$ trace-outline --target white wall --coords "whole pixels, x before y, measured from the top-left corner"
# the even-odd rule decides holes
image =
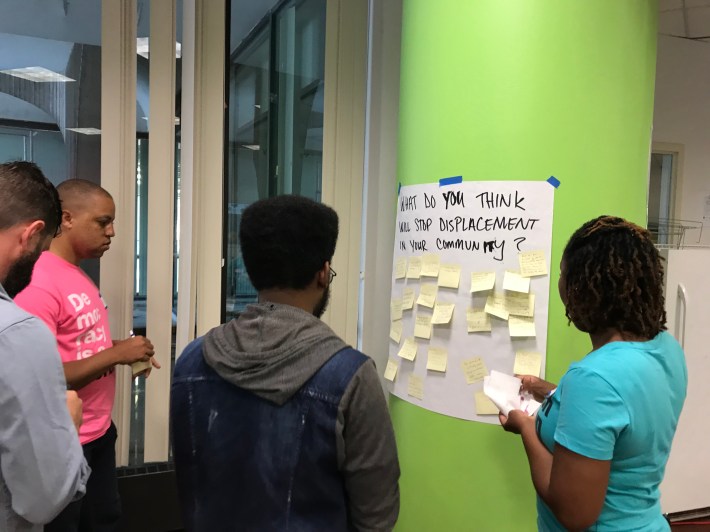
[[[678,193],[674,218],[703,221],[705,225],[700,244],[710,245],[710,218],[703,219],[706,196],[710,196],[710,44],[674,37],[659,35],[654,113],[653,142],[682,144],[684,148],[684,158],[681,170],[682,176]],[[686,244],[697,244],[698,231],[691,231],[686,236]]]

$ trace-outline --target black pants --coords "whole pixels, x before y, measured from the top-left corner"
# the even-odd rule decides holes
[[[113,532],[117,530],[121,514],[121,509],[117,486],[115,459],[115,444],[117,436],[116,426],[112,422],[106,433],[98,439],[83,445],[83,452],[91,471],[85,496],[81,499],[70,504],[50,523],[44,527],[45,532]]]

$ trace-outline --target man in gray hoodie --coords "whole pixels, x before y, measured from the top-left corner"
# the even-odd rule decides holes
[[[348,346],[320,319],[327,305],[330,285],[336,273],[331,267],[338,231],[338,216],[331,208],[302,197],[282,196],[255,202],[243,212],[239,236],[243,258],[250,280],[259,293],[259,302],[248,306],[240,316],[190,343],[176,363],[171,396],[171,418],[174,457],[185,526],[189,530],[294,530],[303,531],[392,530],[399,512],[399,468],[393,429],[374,363],[369,357]]]

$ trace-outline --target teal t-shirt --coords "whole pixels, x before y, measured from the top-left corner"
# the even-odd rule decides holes
[[[603,508],[598,520],[589,530],[604,531],[664,531],[670,528],[661,514],[659,486],[663,477],[678,419],[686,396],[687,372],[683,350],[668,332],[661,332],[652,340],[645,342],[612,342],[590,353],[579,362],[572,364],[561,380],[557,389],[540,407],[536,422],[537,432],[544,445],[551,451],[557,443],[578,454],[594,459],[611,461],[610,478]],[[542,531],[565,531],[542,500],[538,498],[538,528]]]

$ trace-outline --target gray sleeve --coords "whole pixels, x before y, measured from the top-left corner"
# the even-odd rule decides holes
[[[90,470],[86,463],[77,433],[66,406],[66,383],[55,340],[44,324],[36,318],[29,318],[0,331],[0,466],[3,478],[11,497],[13,511],[31,523],[42,524],[49,522],[71,501],[84,493]]]
[[[336,426],[339,467],[345,479],[345,487],[348,500],[349,520],[351,529],[359,531],[389,531],[395,526],[399,511],[399,494],[398,481],[400,473],[394,433],[387,405],[380,383],[374,362],[370,358],[353,377],[340,402]]]

